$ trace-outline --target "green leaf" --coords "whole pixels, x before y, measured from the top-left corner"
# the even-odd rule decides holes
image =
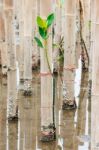
[[[47,24],[46,20],[42,19],[39,15],[37,18],[37,25],[41,28],[45,28],[46,29],[47,28]]]
[[[43,45],[39,38],[35,37],[34,38],[37,43],[39,47],[43,48]]]
[[[54,20],[54,18],[55,18],[53,13],[51,14],[47,17],[47,27],[51,26]]]
[[[39,26],[39,33],[40,35],[44,40],[48,38],[47,33],[46,29],[45,31],[44,28],[40,28]]]

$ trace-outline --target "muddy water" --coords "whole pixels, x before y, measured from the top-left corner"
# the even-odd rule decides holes
[[[88,74],[83,72],[83,76],[81,85],[81,89],[79,88],[80,86],[80,75],[75,81],[75,87],[76,91],[75,92],[77,105],[78,107],[76,111],[64,111],[64,113],[61,109],[62,99],[62,91],[60,79],[58,78],[55,79],[56,86],[55,103],[55,114],[54,112],[55,121],[57,132],[57,138],[55,142],[49,143],[41,143],[39,139],[40,139],[41,131],[40,133],[41,127],[41,121],[40,104],[41,106],[40,99],[40,78],[37,72],[33,73],[32,89],[33,93],[32,97],[24,97],[23,95],[23,91],[19,90],[18,95],[19,115],[19,119],[18,123],[8,123],[6,117],[7,95],[7,79],[0,76],[0,150],[90,150],[90,100],[89,100],[87,95],[88,89]],[[19,89],[22,89],[23,85],[24,84],[19,84]],[[80,95],[79,93],[80,90]]]

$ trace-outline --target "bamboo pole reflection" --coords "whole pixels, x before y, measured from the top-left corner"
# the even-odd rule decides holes
[[[1,150],[5,150],[6,148],[6,108],[7,94],[6,95],[7,91],[7,86],[4,84],[7,84],[7,79],[5,78],[1,78],[1,72],[0,74],[0,148]]]
[[[17,134],[18,132],[17,123],[8,123],[8,120],[6,124],[7,132],[7,150],[15,150],[16,149],[17,150]]]
[[[72,112],[63,112],[61,115],[61,125],[60,130],[61,136],[63,140],[62,142],[63,142],[62,146],[63,144],[63,149],[65,150],[65,149],[69,150],[73,149],[74,150],[75,140],[75,131],[74,120],[75,112],[71,111]]]
[[[35,105],[34,98],[25,98],[22,96],[20,96],[19,109],[19,119],[20,117],[18,130],[19,132],[19,139],[20,139],[18,143],[19,143],[18,145],[19,149],[17,150],[30,150],[35,149],[36,145],[36,120],[35,109]],[[22,94],[21,92],[20,94]]]

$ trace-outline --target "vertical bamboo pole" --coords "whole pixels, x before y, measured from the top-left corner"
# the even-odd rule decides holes
[[[5,8],[5,14],[6,28],[6,38],[7,42],[8,56],[8,65],[9,69],[14,70],[16,69],[16,52],[14,44],[15,42],[14,30],[13,19],[13,8],[9,9],[6,8],[6,5]],[[12,36],[9,35],[12,34]]]
[[[76,45],[75,49],[76,53],[76,68],[78,68],[80,56],[81,56],[81,46],[80,33],[80,13],[79,4],[79,0],[77,0],[76,5]]]
[[[63,109],[73,109],[77,106],[75,106],[75,103],[74,98],[75,100],[74,93],[74,87],[75,71],[76,60],[75,55],[75,37],[76,39],[75,34],[76,16],[76,0],[75,1],[71,0],[67,0],[66,2],[65,0],[64,9],[64,17],[63,28],[64,44],[64,67],[63,88],[64,89],[63,92]]]
[[[18,10],[19,8],[19,4],[20,4],[19,0],[15,1],[14,2],[14,24],[15,36],[15,40],[16,54],[16,60],[18,64],[17,68],[19,65],[19,61],[20,59],[19,60],[20,56],[20,43],[19,30],[19,17],[20,19],[19,14],[20,11]]]
[[[79,9],[80,23],[80,36],[81,46],[82,52],[81,50],[82,62],[82,69],[85,70],[87,69],[88,71],[89,63],[89,53],[88,55],[90,47],[89,45],[90,43],[90,39],[89,41],[90,37],[89,33],[90,29],[89,31],[90,26],[89,28],[89,22],[91,21],[87,20],[88,22],[87,24],[86,21],[86,16],[89,17],[90,17],[89,13],[90,15],[90,10],[87,11],[88,15],[89,16],[85,15],[86,11],[86,8],[84,7],[85,5],[84,1],[79,0]],[[87,25],[87,29],[86,27]],[[88,33],[87,31],[88,29]],[[89,7],[90,9],[90,6]]]
[[[54,0],[56,1],[53,1],[54,6],[55,18],[55,24],[54,27],[53,25],[54,31],[53,35],[54,33],[53,39],[54,37],[53,41],[54,43],[58,45],[58,46],[54,48],[53,55],[53,64],[54,72],[58,72],[59,64],[58,60],[59,54],[59,45],[61,38],[62,23],[62,7],[60,3],[59,4],[59,0]]]
[[[17,115],[17,82],[16,78],[17,80],[16,71],[17,70],[8,72],[8,95],[7,102],[8,100],[7,105],[7,117],[12,120],[12,119],[16,119]],[[11,84],[14,83],[13,85]]]
[[[90,42],[89,39],[90,41],[90,32],[89,34],[91,26],[90,17],[90,0],[86,1],[87,0],[83,0],[83,5],[84,9],[83,7],[84,13],[84,30],[83,34],[84,40],[86,44],[87,50],[88,48],[88,54],[89,52],[90,44],[89,46]]]
[[[20,38],[19,43],[20,41],[19,46],[18,59],[19,67],[19,71],[20,81],[23,81],[24,79],[24,0],[18,0],[17,2],[16,13],[17,11],[17,16],[19,24],[19,40]]]
[[[99,120],[99,100],[98,102],[99,96],[99,83],[98,79],[99,75],[99,40],[98,42],[99,36],[99,16],[98,18],[99,10],[99,1],[97,0],[93,0],[95,1],[91,1],[92,10],[93,10],[91,14],[92,22],[92,31],[91,29],[92,35],[91,34],[92,38],[91,37],[92,44],[92,101],[91,108],[92,112],[91,119],[92,117],[91,122],[91,150],[95,150],[99,148],[99,126],[98,128]]]
[[[32,15],[33,13],[32,20],[32,29],[33,27],[32,32],[32,37],[35,37],[37,33],[37,29],[38,31],[36,23],[36,18],[40,10],[39,11],[38,5],[41,5],[39,4],[38,4],[37,0],[35,1],[33,1],[33,6]],[[32,69],[36,69],[38,67],[39,57],[40,57],[40,53],[38,49],[38,47],[36,43],[36,42],[33,41],[32,46],[32,50],[33,48],[32,53]]]
[[[2,69],[2,73],[6,75],[7,73],[7,51],[5,37],[5,26],[4,13],[3,6],[3,2],[4,1],[0,2],[0,43],[1,57]]]
[[[32,14],[33,0],[27,1],[29,0],[25,0],[24,3],[24,17],[23,15],[24,19],[24,79],[26,82],[25,81],[26,91],[27,89],[29,84],[31,87],[32,73]]]
[[[5,0],[4,3],[4,11],[6,26],[6,41],[7,45],[8,59],[8,65],[9,69],[8,76],[8,91],[7,108],[7,117],[11,120],[16,119],[17,117],[17,87],[16,78],[17,80],[16,75],[16,54],[15,43],[14,26],[13,22],[14,18],[14,9],[13,11],[14,4],[13,0],[11,1]]]
[[[51,74],[49,70],[48,63],[47,65],[46,55],[44,49],[42,49],[40,50],[41,64],[41,126],[47,126],[53,123],[53,79]],[[46,18],[51,12],[52,14],[52,2],[51,0],[47,1],[45,0],[41,0],[40,3],[40,16],[44,18]],[[52,61],[52,36],[50,35],[48,40],[47,41],[47,46],[46,44],[47,49],[48,57],[50,65],[51,71],[52,73],[53,68]],[[49,31],[49,33],[52,33],[52,28],[50,28]]]
[[[92,66],[93,70],[92,73],[93,87],[92,91],[94,95],[98,95],[98,91],[99,83],[98,79],[99,71],[99,57],[98,46],[99,48],[98,39],[98,34],[99,28],[98,21],[99,23],[98,14],[99,11],[97,6],[98,2],[97,0],[94,2],[94,7],[96,8],[93,8],[97,10],[94,10],[94,17],[92,21],[93,28],[92,35],[93,35],[92,39],[94,43],[93,48],[93,50],[92,57],[93,55],[92,60],[93,58],[92,62]],[[94,31],[94,35],[93,33]]]

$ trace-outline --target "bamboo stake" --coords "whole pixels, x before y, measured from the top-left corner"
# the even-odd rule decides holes
[[[81,46],[80,33],[80,17],[79,13],[80,15],[79,8],[79,0],[77,0],[76,7],[76,49],[75,47],[76,53],[75,51],[76,55],[76,68],[78,68],[78,66],[79,62],[78,64],[81,54]]]
[[[19,25],[19,42],[17,54],[17,58],[19,66],[19,71],[20,81],[23,81],[24,79],[24,17],[23,19],[24,13],[24,1],[23,0],[19,0],[15,2],[16,4],[15,10],[17,18],[17,21]]]
[[[27,91],[28,85],[31,86],[32,74],[32,14],[33,0],[27,1],[29,0],[25,0],[24,3],[24,17],[23,15],[24,23],[24,80],[29,80],[25,82],[26,89]]]
[[[13,23],[14,19],[14,12],[13,8],[14,4],[13,1],[9,1],[5,0],[4,3],[4,10],[6,30],[6,42],[7,46],[8,58],[8,71],[9,69],[8,76],[8,93],[7,110],[7,117],[11,120],[15,119],[16,117],[17,119],[17,83],[16,78],[17,80],[16,75],[16,53],[15,42],[14,27]],[[12,84],[13,82],[13,86]]]
[[[1,57],[2,71],[2,72],[5,76],[7,73],[7,51],[5,39],[5,25],[4,14],[3,7],[3,3],[4,2],[0,3],[1,8],[0,9],[0,43]]]
[[[76,30],[75,32],[76,20],[76,0],[74,1],[70,0],[66,0],[68,1],[65,1],[64,8],[64,14],[63,18],[64,16],[63,28],[64,44],[64,71],[63,86],[64,90],[63,97],[64,102],[66,102],[68,106],[73,105],[74,105],[74,84],[75,74],[76,64],[75,49],[76,35],[75,37]]]
[[[54,31],[53,35],[54,33],[53,42],[54,43],[57,45],[59,45],[61,38],[62,23],[61,21],[62,19],[62,7],[58,5],[58,1],[56,0],[57,1],[53,2],[55,6],[54,5],[55,8],[54,9],[55,15],[56,13],[55,18],[55,25],[53,27]],[[59,46],[56,46],[56,48],[54,48],[53,55],[53,63],[54,71],[58,72],[59,64],[58,60],[59,56]]]
[[[89,34],[91,26],[90,17],[90,0],[87,1],[83,0],[83,5],[84,9],[83,7],[84,13],[84,25],[83,29],[84,27],[83,32],[84,30],[83,35],[84,41],[86,42],[86,46],[88,50],[88,54],[89,52],[90,44],[89,46],[90,42],[89,39],[90,41],[90,32]]]
[[[38,7],[39,7],[40,4],[39,4],[37,0],[35,1],[33,1],[33,6],[32,15],[33,13],[32,22],[32,29],[33,27],[32,32],[32,37],[35,37],[37,33],[37,30],[36,19],[39,12],[40,11]],[[32,46],[32,50],[33,48],[32,53],[32,69],[37,69],[39,64],[39,61],[40,53],[38,48],[36,42],[33,41]]]
[[[98,146],[99,140],[98,140],[99,138],[99,130],[98,126],[99,122],[99,114],[98,116],[99,110],[99,101],[98,103],[99,95],[99,83],[98,79],[99,75],[99,40],[98,42],[99,34],[99,23],[98,25],[99,19],[98,15],[99,13],[99,1],[97,0],[93,1],[91,1],[92,10],[93,10],[91,14],[92,24],[91,34],[91,38],[92,44],[91,42],[92,54],[92,98],[91,111],[92,109],[91,118],[91,150],[95,150],[99,148],[99,144]]]
[[[98,20],[98,13],[99,11],[97,7],[98,1],[96,0],[94,3],[94,8],[95,6],[94,10],[94,14],[95,14],[93,19],[94,19],[92,22],[92,36],[93,44],[92,59],[92,68],[93,68],[92,72],[92,76],[93,84],[92,91],[93,95],[98,95],[98,89],[99,85],[98,78],[99,72],[98,74],[99,68],[99,64],[98,66],[99,60],[99,54],[98,50],[99,46],[98,41],[98,37],[99,25],[97,24]]]
[[[89,63],[89,56],[88,51],[84,38],[84,33],[83,35],[84,31],[84,24],[83,26],[84,22],[83,15],[84,13],[83,6],[81,1],[79,1],[79,10],[80,24],[80,34],[81,46],[82,52],[81,50],[82,62],[82,69],[85,70],[87,69],[88,71]]]
[[[16,115],[17,111],[17,87],[16,89],[17,85],[17,80],[16,82],[17,76],[16,75],[16,71],[10,71],[8,74],[8,97],[7,112],[7,116],[10,120],[11,117],[16,117],[17,113]],[[12,87],[12,83],[14,83],[13,85]]]
[[[47,76],[41,76],[41,126],[47,126],[51,123],[53,123],[53,115],[52,111],[53,99],[53,80],[51,74]],[[52,11],[52,5],[51,0],[47,1],[45,0],[41,0],[40,3],[40,16],[41,14],[42,18],[46,18]],[[44,50],[42,49],[40,50],[41,64],[41,73],[49,73],[49,69],[48,64],[46,59],[46,55]],[[50,36],[47,42],[48,45],[46,45],[47,47],[48,58],[49,60],[51,71],[51,73],[53,68],[52,61],[52,36]],[[52,27],[49,32],[50,33],[52,33]]]

